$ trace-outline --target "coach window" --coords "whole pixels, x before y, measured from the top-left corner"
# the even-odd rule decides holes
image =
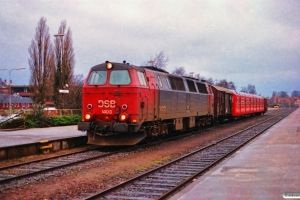
[[[111,71],[109,83],[112,85],[126,85],[130,84],[131,81],[128,70],[115,70]]]
[[[107,71],[94,71],[90,74],[87,84],[88,82],[88,85],[102,85],[106,83]]]
[[[137,71],[138,76],[140,84],[140,85],[144,86],[148,86],[147,85],[144,73],[140,71]]]

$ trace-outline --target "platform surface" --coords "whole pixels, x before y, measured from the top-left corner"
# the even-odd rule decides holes
[[[87,134],[85,132],[77,131],[77,125],[73,125],[71,126],[61,126],[57,127],[41,128],[26,129],[22,130],[12,131],[1,131],[0,129],[0,148],[3,147],[13,146],[18,145],[26,144],[39,142],[42,140],[54,140],[73,137],[84,136]]]
[[[285,199],[283,196],[287,197],[287,193],[298,193],[300,196],[300,109],[298,109],[269,129],[264,133],[216,166],[172,197],[169,199],[176,200],[226,199],[251,199],[255,200],[274,199]]]

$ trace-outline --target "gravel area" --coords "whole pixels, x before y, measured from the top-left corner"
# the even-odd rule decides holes
[[[157,145],[137,150],[133,152],[129,152],[121,153],[109,159],[100,161],[95,161],[62,170],[58,170],[52,175],[44,176],[33,181],[24,181],[0,190],[0,199],[50,199],[79,199],[92,192],[104,190],[114,185],[122,182],[144,172],[181,156],[187,153],[204,146],[214,141],[227,136],[231,134],[270,117],[272,115],[265,115],[253,118],[237,123],[225,128],[219,128],[212,130],[207,130],[200,134],[196,134],[179,140],[167,142]],[[32,159],[32,157],[27,158],[22,158],[23,162],[27,159]],[[43,156],[34,156],[35,160]],[[6,164],[13,161],[5,161]],[[12,162],[18,162],[16,160]]]

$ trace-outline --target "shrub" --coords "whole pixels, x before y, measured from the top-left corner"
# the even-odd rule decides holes
[[[45,114],[43,105],[35,104],[31,113],[26,115],[25,126],[27,128],[40,128],[52,126],[60,126],[73,125],[77,125],[81,120],[81,116],[77,114],[73,115],[55,116],[49,116]],[[21,118],[14,119],[0,125],[2,129],[14,128],[18,128],[23,126],[24,125],[24,121],[23,117]]]
[[[26,116],[26,126],[27,128],[27,124],[29,128],[36,127],[42,128],[43,127],[48,127],[50,124],[50,120],[49,116],[46,115],[44,111],[44,106],[40,104],[34,104],[32,112]]]
[[[1,128],[4,129],[9,129],[23,127],[24,123],[24,122],[23,118],[15,118],[17,119],[13,119],[6,122],[2,124],[1,123]]]
[[[81,116],[79,115],[67,115],[65,116],[51,116],[50,118],[50,122],[51,126],[58,126],[73,125],[77,125],[81,120]]]

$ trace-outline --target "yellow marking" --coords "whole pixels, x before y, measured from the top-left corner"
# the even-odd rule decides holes
[[[51,144],[44,146],[40,146],[39,149],[48,149],[52,148],[52,144]]]

